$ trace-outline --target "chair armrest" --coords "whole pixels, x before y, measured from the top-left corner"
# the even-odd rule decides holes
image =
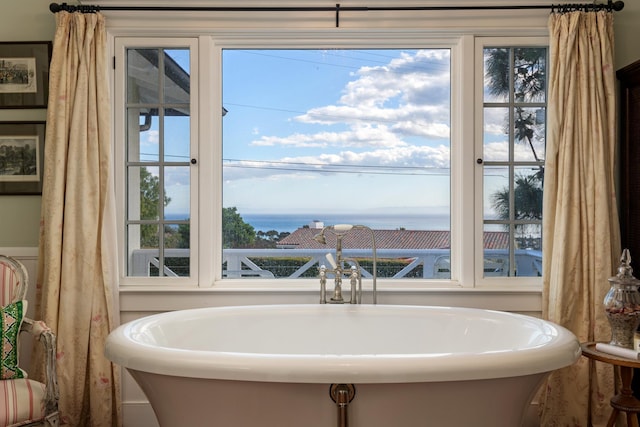
[[[45,401],[46,413],[56,412],[58,408],[59,394],[56,371],[56,336],[46,324],[42,321],[36,321],[25,317],[23,320],[21,331],[25,331],[32,335],[43,345],[45,353],[45,380],[46,390]]]

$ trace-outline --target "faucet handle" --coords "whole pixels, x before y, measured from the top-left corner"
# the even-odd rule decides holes
[[[331,253],[327,253],[326,258],[327,260],[334,270],[337,268],[337,265],[335,260],[332,254]]]
[[[349,231],[353,228],[353,225],[349,224],[337,224],[333,226],[334,231],[340,233],[345,233]]]

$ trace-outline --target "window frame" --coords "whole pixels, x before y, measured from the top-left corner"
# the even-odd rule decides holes
[[[391,35],[378,32],[371,33],[358,31],[349,33],[340,39],[329,42],[323,38],[309,37],[257,38],[233,35],[213,37],[211,41],[213,45],[212,53],[214,65],[214,87],[222,88],[222,49],[258,49],[262,48],[277,49],[293,49],[310,48],[325,49],[340,48],[344,49],[355,48],[386,48],[395,49],[446,48],[451,49],[451,70],[452,82],[464,71],[460,60],[462,46],[472,40],[467,37],[457,36],[445,38],[413,34],[409,36],[398,34]],[[383,290],[435,288],[449,287],[454,288],[461,288],[466,281],[462,279],[461,269],[452,267],[450,280],[434,280],[414,279],[399,282],[392,279],[378,279],[378,289]],[[285,286],[277,283],[283,281],[260,279],[221,279],[221,269],[216,268],[213,286],[234,286],[267,289],[271,287],[280,288]],[[455,117],[460,99],[459,90],[452,85],[451,92],[451,147],[458,143],[453,140],[461,140],[461,134],[452,123],[462,122],[461,117]],[[451,256],[458,258],[461,246],[459,237],[460,231],[454,227],[453,202],[452,198]],[[286,286],[294,288],[318,287],[316,281],[307,279],[287,279]],[[451,159],[451,177],[458,170],[464,170],[459,159],[454,159],[452,154]],[[221,214],[222,206],[221,201],[214,213],[216,217],[215,229],[221,229]],[[222,265],[222,254],[218,250],[213,261],[214,268]],[[454,185],[463,186],[463,182],[471,182],[466,178],[462,178],[458,183],[451,179],[452,193],[454,193]],[[221,180],[223,165],[216,163],[220,168],[215,174]],[[222,143],[221,130],[220,134],[216,134],[216,139]],[[222,243],[218,242],[216,247],[222,247]],[[365,281],[364,286],[371,285]],[[220,144],[219,153],[223,149]]]
[[[484,49],[488,47],[539,47],[544,46],[548,48],[548,37],[510,37],[507,44],[504,37],[477,37],[475,41],[474,63],[475,79],[475,135],[475,159],[482,159],[484,148],[484,90]],[[484,161],[480,164],[474,160],[475,170],[474,184],[475,194],[480,195],[476,197],[474,210],[476,214],[475,223],[475,249],[476,265],[475,280],[477,288],[502,288],[514,286],[521,288],[542,288],[542,277],[493,277],[484,275],[484,266],[482,262],[484,253],[484,244],[483,233],[484,229],[483,214],[484,202],[483,198],[484,184]],[[549,64],[547,59],[547,88],[549,77]]]
[[[190,86],[197,89],[190,96],[190,158],[199,160],[198,151],[199,146],[197,134],[200,110],[199,111],[198,68],[198,38],[157,38],[119,37],[114,39],[114,110],[113,118],[115,141],[121,141],[114,145],[116,207],[118,231],[118,257],[120,265],[120,285],[161,285],[163,282],[181,286],[197,286],[199,282],[197,263],[199,248],[198,239],[200,222],[198,217],[199,193],[198,163],[190,165],[190,254],[190,277],[156,277],[128,276],[127,214],[128,197],[127,158],[127,95],[126,90],[127,50],[139,48],[164,48],[169,49],[188,48],[190,52]],[[164,164],[163,159],[158,160]]]
[[[447,47],[451,49],[451,260],[451,280],[413,279],[407,283],[379,278],[378,289],[382,291],[405,291],[469,289],[523,291],[540,291],[541,278],[483,278],[482,223],[482,197],[476,197],[478,185],[482,186],[482,167],[471,168],[482,149],[482,95],[482,77],[482,55],[477,53],[485,44],[511,46],[521,45],[519,39],[512,36],[486,37],[469,34],[434,35],[432,30],[373,31],[355,30],[341,30],[339,36],[329,37],[325,31],[309,30],[280,31],[260,30],[247,31],[223,30],[212,32],[199,30],[192,34],[178,34],[174,37],[155,37],[151,34],[141,37],[135,34],[110,33],[116,59],[114,82],[114,136],[120,260],[123,266],[127,256],[123,218],[125,214],[124,149],[121,143],[124,129],[123,104],[123,82],[126,71],[118,68],[125,47],[184,47],[187,39],[192,47],[191,64],[192,77],[199,89],[192,99],[192,130],[192,157],[198,159],[197,173],[192,183],[192,203],[199,201],[199,206],[192,208],[191,239],[191,277],[185,278],[131,277],[121,273],[120,284],[131,289],[136,285],[142,285],[146,289],[192,288],[261,290],[316,290],[317,284],[313,279],[283,280],[222,279],[222,243],[221,238],[222,184],[222,120],[199,120],[222,103],[221,51],[227,48],[408,48]],[[201,197],[193,193],[198,185],[200,189],[217,188],[213,196]],[[198,234],[212,236],[208,245],[198,239]],[[547,37],[535,37],[539,42]],[[473,236],[473,244],[466,236]]]

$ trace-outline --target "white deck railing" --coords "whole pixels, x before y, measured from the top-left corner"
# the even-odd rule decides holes
[[[271,271],[261,268],[251,260],[258,258],[301,258],[309,260],[286,278],[298,278],[311,269],[316,269],[323,264],[329,266],[328,255],[333,254],[333,250],[317,249],[224,249],[223,254],[223,276],[229,278],[261,278],[274,278],[275,276]],[[446,249],[381,249],[377,251],[377,259],[402,259],[409,263],[392,277],[403,278],[418,266],[423,265],[423,279],[445,279],[450,277],[450,251]],[[159,270],[160,266],[158,249],[139,249],[132,252],[130,276],[151,277],[152,267]],[[515,251],[516,275],[526,277],[542,275],[542,254],[540,250],[524,249]],[[486,276],[507,276],[509,272],[509,250],[484,250],[485,261],[484,270]],[[371,258],[371,250],[345,249],[343,253],[344,257],[360,259]],[[189,249],[165,249],[164,258],[189,258]],[[180,275],[165,262],[163,269],[164,275],[176,277]],[[363,269],[363,277],[371,277],[371,272]]]

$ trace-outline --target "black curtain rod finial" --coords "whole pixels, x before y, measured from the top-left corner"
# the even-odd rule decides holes
[[[613,2],[612,7],[613,10],[616,11],[620,11],[624,9],[624,1],[620,0]]]
[[[65,4],[59,5],[61,4],[54,3],[50,3],[49,8],[52,13],[56,13],[62,10]]]

